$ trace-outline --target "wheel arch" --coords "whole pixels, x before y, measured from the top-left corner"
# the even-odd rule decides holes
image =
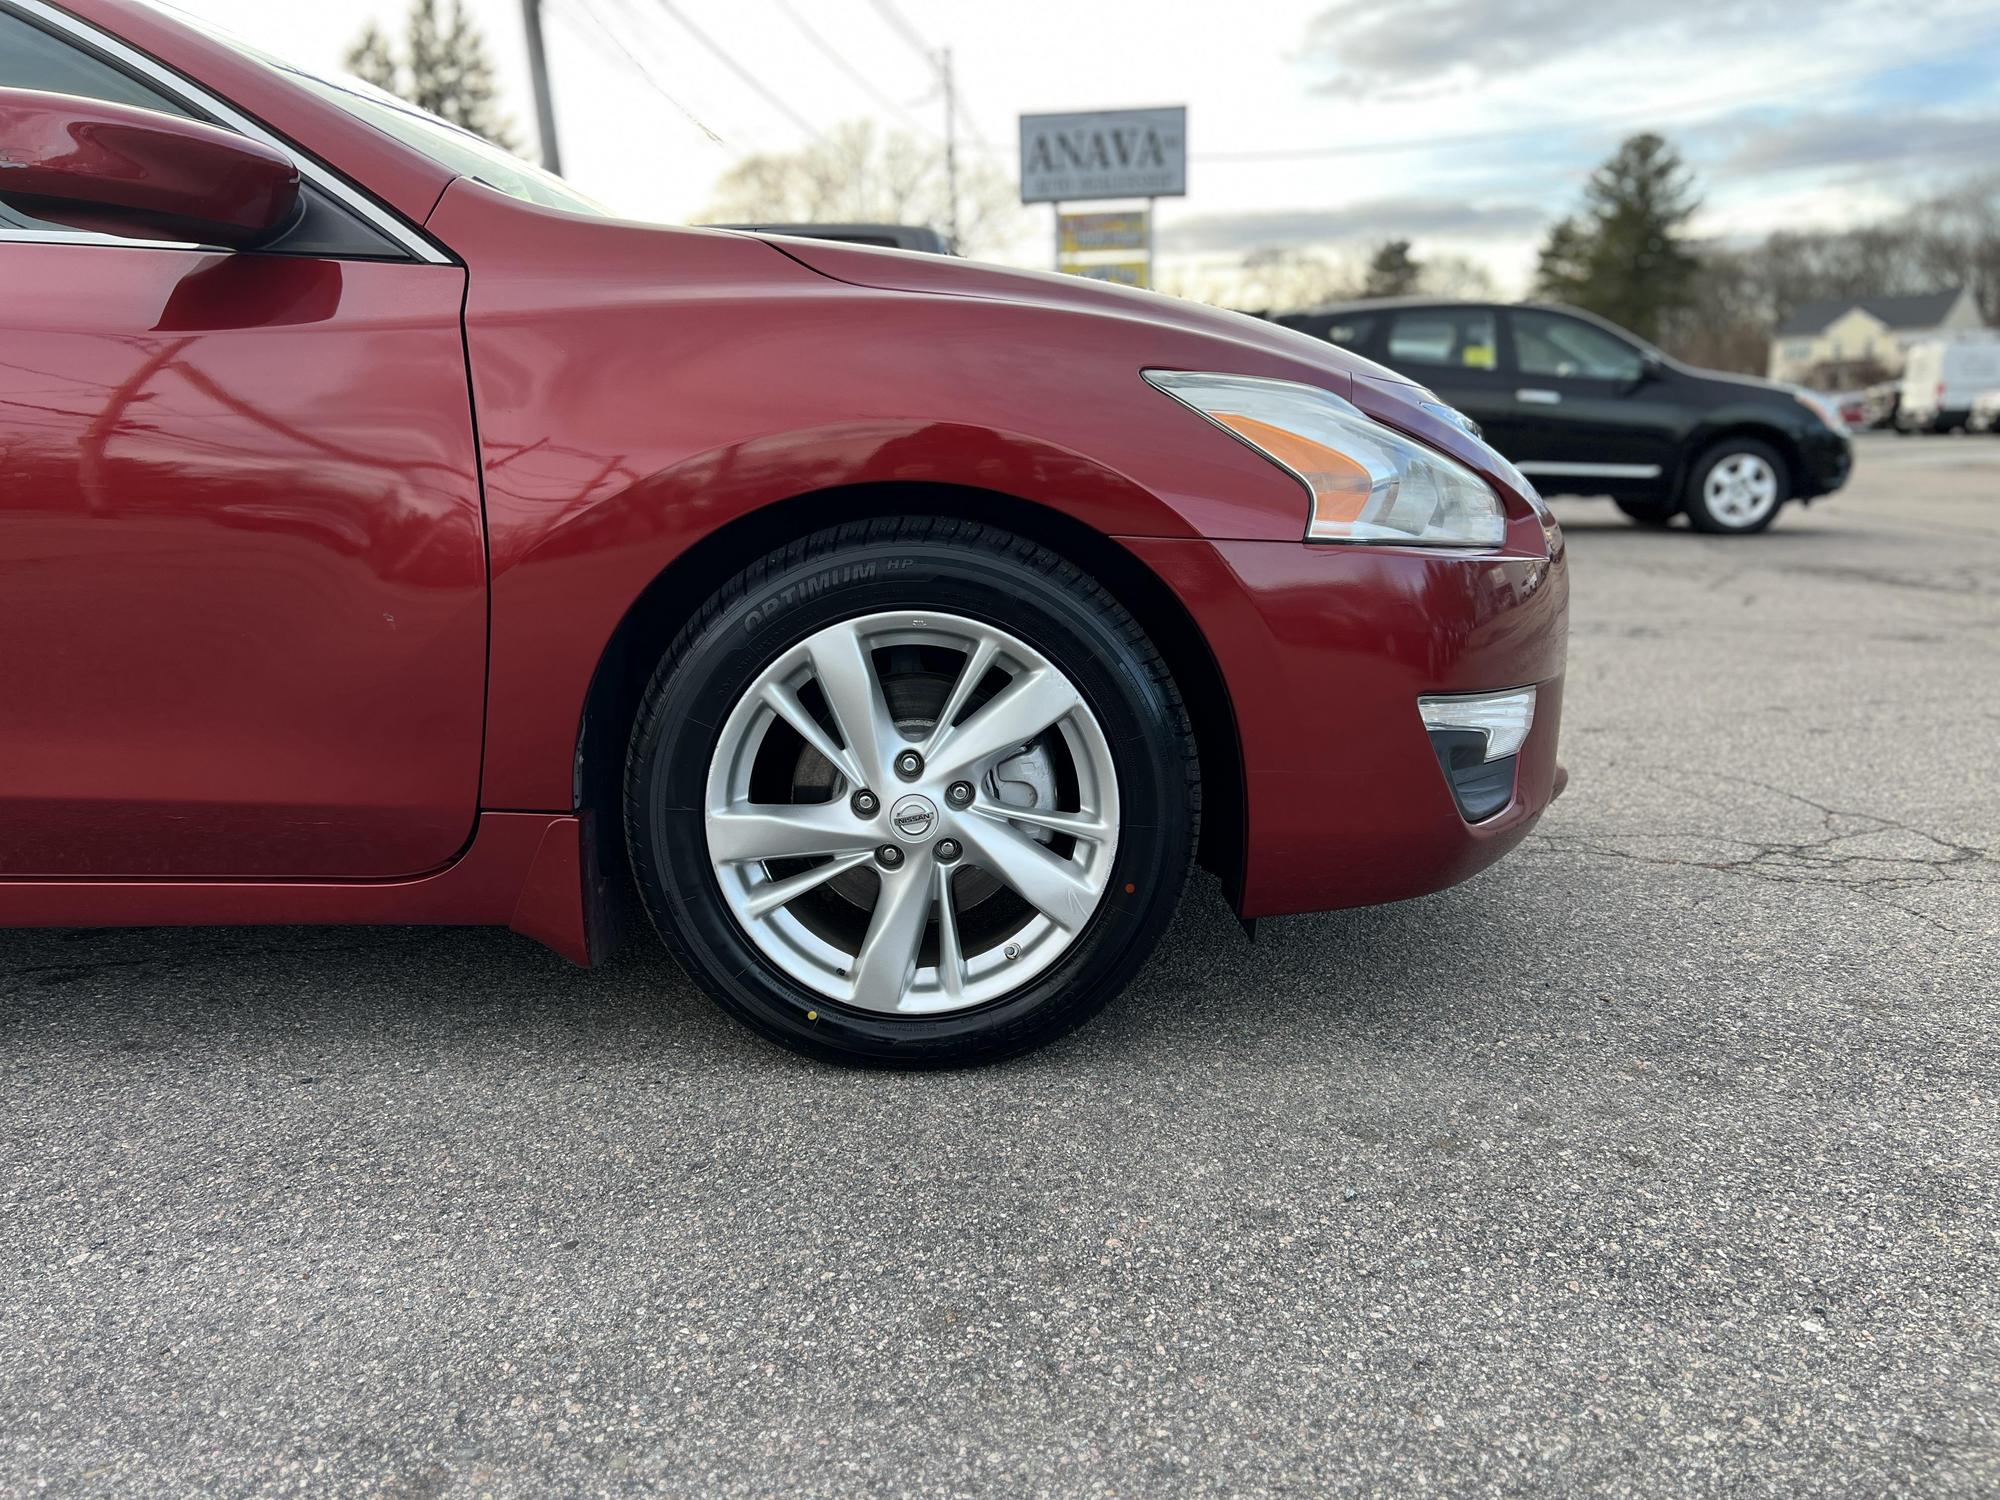
[[[1121,544],[1058,510],[999,491],[928,481],[858,483],[798,494],[738,515],[669,561],[637,597],[606,642],[590,680],[575,740],[574,804],[598,833],[595,856],[598,874],[621,885],[628,880],[622,817],[610,815],[622,794],[624,758],[641,697],[659,658],[718,583],[779,545],[830,525],[901,514],[947,516],[995,525],[1048,547],[1096,578],[1131,612],[1155,643],[1182,693],[1195,733],[1204,786],[1198,862],[1219,876],[1233,905],[1242,891],[1247,815],[1240,735],[1227,683],[1199,625],[1172,587]]]
[[[1716,448],[1733,439],[1751,438],[1774,449],[1787,465],[1787,486],[1782,501],[1800,499],[1800,481],[1805,469],[1805,456],[1796,438],[1779,425],[1757,418],[1745,418],[1721,423],[1699,435],[1687,448],[1674,478],[1671,497],[1677,505],[1686,502],[1689,483]]]

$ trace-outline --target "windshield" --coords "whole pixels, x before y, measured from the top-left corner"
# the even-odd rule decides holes
[[[353,76],[324,77],[278,58],[207,21],[175,8],[175,17],[261,63],[276,70],[355,117],[456,172],[516,198],[552,208],[599,217],[612,217],[610,211],[552,174],[517,157],[494,144]]]
[[[357,78],[327,79],[288,65],[272,63],[313,92],[445,166],[514,197],[548,207],[608,218],[609,211],[549,172],[528,163],[483,138],[417,108]]]

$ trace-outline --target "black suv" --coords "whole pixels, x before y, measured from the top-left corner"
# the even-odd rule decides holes
[[[1851,447],[1839,414],[1816,397],[1775,383],[1684,366],[1624,331],[1590,314],[1562,306],[1443,302],[1407,299],[1357,302],[1277,317],[1279,323],[1350,349],[1428,387],[1477,422],[1489,441],[1548,493],[1609,495],[1627,515],[1644,524],[1665,525],[1680,511],[1702,531],[1743,534],[1764,530],[1787,499],[1808,500],[1840,488],[1851,471]]]

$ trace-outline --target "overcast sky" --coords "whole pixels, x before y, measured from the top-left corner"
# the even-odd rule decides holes
[[[964,145],[1013,173],[1019,112],[1184,103],[1189,106],[1189,196],[1160,206],[1160,250],[1181,257],[1220,257],[1263,246],[1360,245],[1395,236],[1481,259],[1516,290],[1544,226],[1572,205],[1585,173],[1631,131],[1654,127],[1683,147],[1706,192],[1700,232],[1741,236],[1788,224],[1836,226],[1876,216],[1915,196],[2000,165],[2000,5],[1972,0],[1233,0],[543,0],[566,174],[587,192],[636,217],[697,218],[717,175],[741,153],[798,147],[812,130],[858,116],[935,132],[942,125],[935,76],[913,41],[953,47],[963,103],[977,137]],[[366,19],[399,29],[407,0],[178,0],[179,4],[305,65],[330,70]],[[475,0],[522,138],[533,139],[519,0]],[[1048,255],[1048,208],[1026,209],[1012,258],[1037,264]]]

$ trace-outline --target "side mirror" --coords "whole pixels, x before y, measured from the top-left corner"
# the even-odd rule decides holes
[[[26,215],[76,229],[138,238],[191,240],[236,249],[255,249],[292,225],[300,207],[297,166],[282,152],[217,127],[164,113],[67,95],[0,87],[0,200]]]

